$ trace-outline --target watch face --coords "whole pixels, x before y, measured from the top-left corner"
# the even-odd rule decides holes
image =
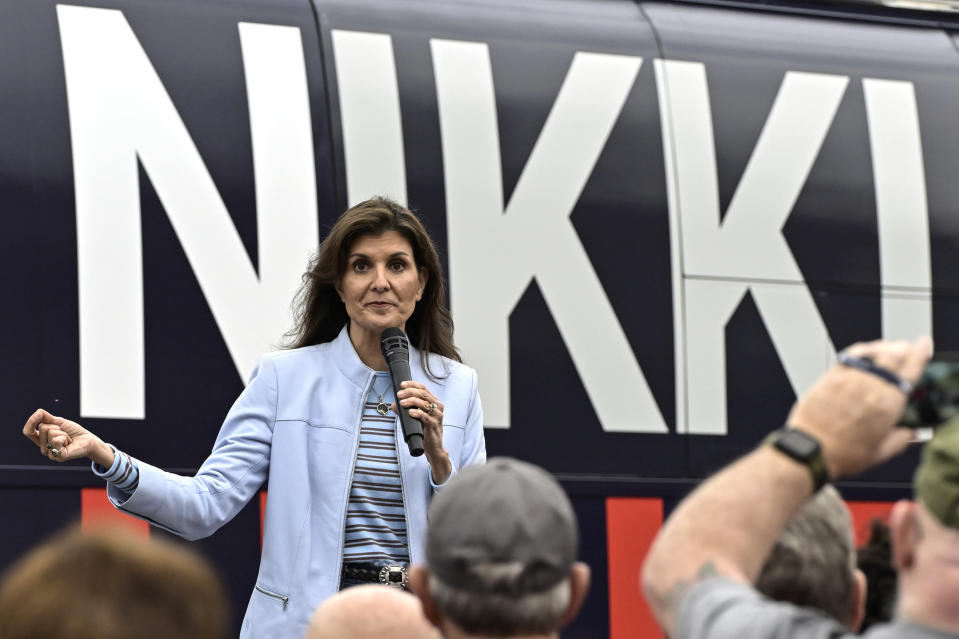
[[[781,448],[788,450],[798,457],[804,459],[808,459],[814,456],[818,451],[818,443],[814,440],[800,432],[793,430],[785,430],[778,443]]]

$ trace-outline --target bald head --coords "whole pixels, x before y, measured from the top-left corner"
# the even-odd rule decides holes
[[[384,637],[392,639],[441,639],[441,635],[423,615],[419,600],[412,595],[394,588],[378,585],[365,585],[346,589],[322,603],[314,613],[304,639],[370,639]]]

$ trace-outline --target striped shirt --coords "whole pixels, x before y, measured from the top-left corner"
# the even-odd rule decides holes
[[[346,517],[344,552],[343,561],[381,564],[394,563],[407,564],[409,560],[407,529],[402,485],[396,447],[396,415],[391,411],[385,416],[376,410],[381,390],[383,403],[388,405],[395,399],[389,374],[377,372],[362,413],[359,441]]]
[[[125,453],[119,452],[112,445],[108,444],[114,452],[114,461],[110,468],[106,469],[94,462],[92,466],[93,472],[124,493],[132,494],[138,486],[139,472],[137,464]]]

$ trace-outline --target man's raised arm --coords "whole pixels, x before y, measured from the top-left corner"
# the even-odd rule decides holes
[[[765,444],[704,482],[676,508],[655,540],[643,568],[642,581],[645,594],[663,630],[673,637],[680,603],[692,585],[709,576],[720,575],[749,584],[753,584],[770,549],[789,520],[815,490],[815,465],[797,461],[802,456]],[[893,378],[915,383],[932,352],[932,342],[926,337],[913,342],[873,342],[853,345],[844,352],[858,362],[865,362],[872,372],[839,363],[831,368],[796,402],[786,425],[801,432],[800,438],[812,445],[818,442],[829,478],[834,479],[859,473],[901,452],[913,436],[910,431],[894,427],[905,406],[906,395]]]

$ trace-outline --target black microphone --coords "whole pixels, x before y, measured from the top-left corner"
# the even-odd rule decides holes
[[[389,369],[395,393],[400,392],[402,382],[411,380],[411,374],[409,362],[409,340],[403,331],[395,326],[384,330],[381,336],[381,350]],[[410,415],[409,408],[401,406],[398,397],[396,401],[404,438],[409,447],[410,456],[416,457],[424,454],[422,423]]]

